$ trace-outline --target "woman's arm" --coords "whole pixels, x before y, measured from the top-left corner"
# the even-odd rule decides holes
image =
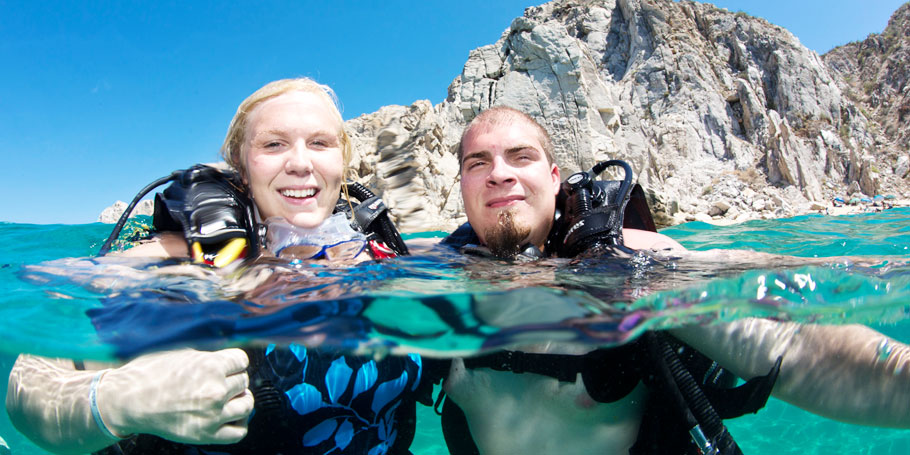
[[[764,319],[745,319],[730,323],[705,327],[695,326],[672,330],[674,335],[741,377],[749,378],[766,374],[780,355],[783,361],[773,395],[792,404],[822,416],[850,423],[879,426],[910,428],[910,348],[863,325],[830,326],[776,322]]]
[[[102,370],[78,371],[70,360],[50,359],[29,355],[20,355],[11,371],[5,406],[11,420],[20,432],[45,449],[58,453],[83,453],[95,451],[114,443],[118,440],[106,434],[96,421],[91,408],[90,393],[93,379],[99,376],[95,392],[97,412],[105,427],[113,434],[123,436],[140,433],[152,434],[177,442],[200,444],[226,444],[238,441],[246,435],[248,418],[253,406],[253,398],[248,388],[248,358],[241,349],[229,349],[213,352],[196,351],[187,349],[144,355],[98,376]]]

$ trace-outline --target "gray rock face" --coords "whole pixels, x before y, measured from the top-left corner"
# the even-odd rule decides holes
[[[877,159],[879,169],[894,171],[894,178],[906,184],[906,172],[901,166],[901,160],[910,150],[910,71],[910,3],[906,3],[894,13],[882,34],[871,34],[863,41],[851,43],[828,52],[822,57],[833,73],[839,77],[839,83],[847,97],[856,102],[862,115],[873,123],[873,131],[880,131],[885,134],[874,135],[875,140],[884,142],[878,148],[886,152]]]
[[[835,49],[822,56],[833,72],[842,77],[850,97],[860,101],[862,107],[869,110],[875,120],[879,121],[889,135],[905,143],[910,137],[910,72],[910,2],[901,7],[894,13],[882,34],[870,34],[865,40],[848,44]]]
[[[438,110],[427,101],[419,101],[408,107],[387,105],[375,113],[347,121],[346,128],[352,140],[355,152],[350,169],[360,181],[382,196],[399,228],[407,232],[422,231],[431,228],[447,229],[453,226],[461,211],[457,179],[459,169],[455,154],[450,150],[453,139],[444,138],[446,124]],[[454,132],[456,126],[447,128]]]
[[[461,74],[450,85],[448,99],[434,107],[422,100],[409,107],[391,106],[346,122],[356,144],[355,177],[381,192],[405,231],[451,228],[463,219],[454,153],[463,126],[481,111],[495,105],[509,105],[535,116],[551,133],[563,177],[609,157],[628,160],[647,191],[660,224],[672,224],[698,212],[745,218],[792,215],[811,208],[810,201],[823,201],[843,192],[853,183],[869,196],[883,188],[883,157],[892,152],[861,110],[843,94],[842,86],[818,55],[802,46],[791,33],[764,20],[698,3],[663,0],[603,0],[599,1],[558,1],[527,9],[494,44],[472,50]],[[745,189],[769,196],[750,200],[741,196]]]

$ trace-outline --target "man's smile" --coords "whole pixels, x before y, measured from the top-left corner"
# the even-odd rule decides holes
[[[498,197],[490,200],[485,204],[489,208],[497,208],[509,206],[521,201],[525,200],[525,195],[511,195],[513,196]]]

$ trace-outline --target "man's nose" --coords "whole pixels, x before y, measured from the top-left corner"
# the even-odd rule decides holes
[[[510,165],[501,157],[495,157],[491,163],[491,169],[487,181],[488,185],[492,186],[510,183],[514,183],[516,180],[515,168]]]
[[[288,151],[289,155],[285,164],[285,168],[288,173],[295,174],[308,174],[313,170],[311,152],[303,142],[296,142],[292,148]]]

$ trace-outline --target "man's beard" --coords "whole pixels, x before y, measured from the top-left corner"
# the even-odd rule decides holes
[[[489,228],[484,232],[485,236],[485,242],[491,253],[500,258],[512,258],[522,251],[526,240],[530,234],[531,229],[530,227],[515,220],[515,209],[509,209],[499,213],[497,224]]]

